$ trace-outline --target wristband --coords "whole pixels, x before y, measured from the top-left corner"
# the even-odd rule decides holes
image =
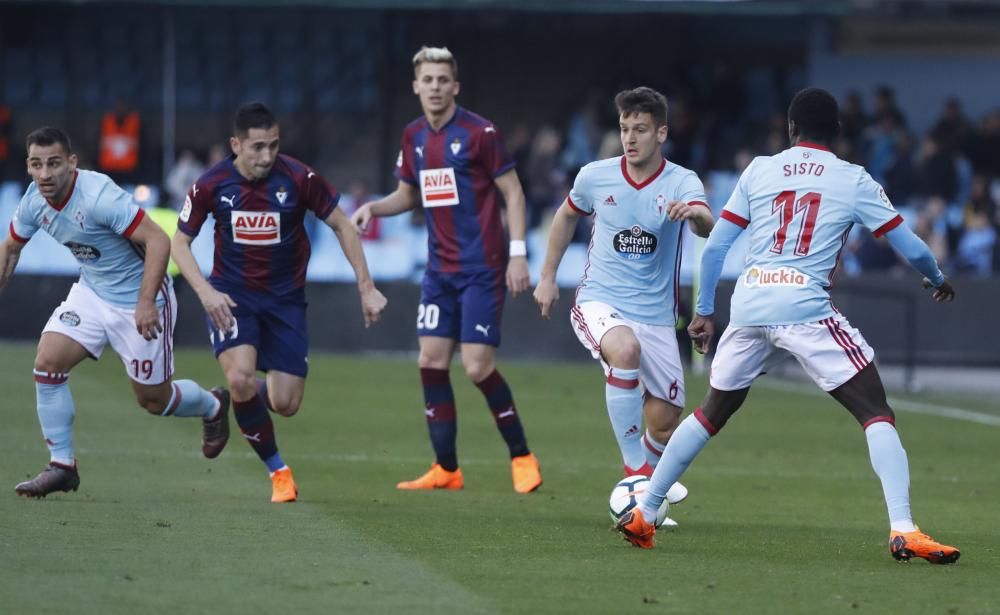
[[[523,240],[511,240],[509,246],[509,256],[513,257],[520,256],[526,256],[527,252],[526,247],[526,242]]]

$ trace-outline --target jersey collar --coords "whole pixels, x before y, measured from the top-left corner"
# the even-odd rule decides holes
[[[641,183],[637,183],[628,175],[626,158],[623,154],[621,158],[621,171],[624,178],[631,186],[637,190],[640,190],[651,183],[660,176],[664,169],[666,164],[666,159],[661,157],[661,161],[659,166],[655,172],[648,178]]]
[[[827,147],[813,142],[807,141],[801,141],[794,146],[799,147],[804,147],[828,152],[832,151]]]
[[[462,107],[456,104],[454,113],[439,129],[435,130],[431,125],[428,119],[424,115],[424,122],[429,132],[436,134],[440,134],[446,131],[449,126],[455,122],[463,111]]]
[[[46,199],[46,201],[51,207],[57,211],[61,211],[66,205],[72,196],[75,189],[75,184],[78,175],[78,171],[74,169],[74,173],[70,187],[66,195],[59,203],[55,204]]]

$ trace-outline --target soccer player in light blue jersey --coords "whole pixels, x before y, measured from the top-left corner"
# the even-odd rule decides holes
[[[165,233],[137,206],[131,197],[103,174],[79,169],[68,138],[61,130],[45,127],[30,133],[27,139],[27,168],[32,180],[9,226],[9,233],[0,252],[0,292],[15,270],[22,248],[39,229],[69,248],[80,264],[81,275],[65,299],[52,314],[43,331],[34,363],[38,417],[50,454],[50,463],[34,479],[17,484],[15,493],[28,497],[43,497],[54,491],[75,491],[80,483],[72,437],[75,408],[68,384],[70,370],[86,358],[98,358],[109,343],[122,360],[139,405],[151,413],[162,416],[199,417],[203,422],[203,454],[211,459],[221,453],[229,437],[228,418],[229,393],[222,388],[207,391],[191,380],[173,380],[173,331],[176,318],[176,299],[166,271],[171,245]]]
[[[666,97],[650,88],[642,87],[619,93],[616,98],[624,156],[593,162],[581,168],[569,195],[558,210],[551,227],[546,256],[534,297],[547,320],[559,295],[555,275],[580,216],[595,216],[587,264],[571,313],[571,322],[581,343],[602,363],[606,378],[606,402],[611,423],[623,457],[625,475],[651,475],[666,443],[677,425],[684,405],[684,375],[678,351],[675,328],[683,226],[688,222],[696,234],[707,237],[714,223],[701,182],[694,172],[667,161],[660,150],[668,135]],[[674,485],[668,499],[675,503],[687,496],[683,485]],[[646,430],[641,428],[645,414]]]
[[[716,287],[727,251],[744,229],[750,233],[750,252],[733,296],[730,324],[720,340],[712,366],[709,391],[702,406],[680,424],[667,446],[639,508],[621,518],[618,528],[632,545],[653,548],[655,514],[664,496],[705,445],[743,404],[753,380],[787,357],[794,356],[817,385],[848,409],[864,429],[873,468],[882,484],[890,525],[889,551],[900,562],[917,557],[942,565],[958,561],[960,550],[933,540],[914,525],[910,509],[908,464],[874,359],[874,351],[833,305],[829,292],[842,248],[852,226],[858,222],[889,241],[925,279],[935,301],[952,301],[955,293],[926,245],[908,229],[880,186],[863,168],[839,159],[829,149],[839,130],[838,103],[827,91],[811,87],[796,94],[788,110],[790,148],[774,156],[756,158],[744,172],[709,239],[703,255],[696,315],[688,329],[700,352],[706,352],[714,335],[713,313]]]

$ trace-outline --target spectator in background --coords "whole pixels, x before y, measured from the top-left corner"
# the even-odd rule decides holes
[[[914,141],[912,136],[907,130],[899,130],[895,135],[892,155],[884,171],[884,188],[891,201],[900,207],[904,207],[910,202],[913,192],[915,181],[915,168],[913,156]]]
[[[940,144],[942,148],[957,155],[966,151],[971,143],[974,130],[972,125],[965,117],[959,100],[953,96],[946,100],[942,113],[931,130],[931,134]]]
[[[138,111],[133,109],[123,100],[119,98],[113,109],[104,114],[101,125],[100,138],[99,169],[119,180],[134,181],[140,162],[140,117]]]
[[[599,119],[602,97],[599,93],[591,92],[584,105],[570,117],[566,134],[565,148],[562,154],[562,165],[564,169],[575,171],[595,159],[602,135]]]
[[[1000,177],[1000,110],[995,110],[984,117],[979,128],[972,138],[968,153],[971,162],[975,172],[987,175],[996,178]]]
[[[563,173],[559,166],[559,159],[562,142],[558,131],[550,126],[544,125],[536,133],[531,143],[527,159],[522,167],[518,165],[518,169],[523,169],[525,190],[528,210],[528,228],[538,228],[547,210],[556,205],[556,200],[561,193],[557,191]]]
[[[962,234],[958,242],[955,258],[955,269],[956,273],[980,276],[989,276],[992,272],[992,266],[997,236],[996,230],[986,211],[979,209],[973,209],[966,212]]]
[[[211,168],[229,156],[229,151],[223,144],[216,143],[210,147],[208,154],[207,168]]]
[[[859,149],[867,127],[871,124],[871,119],[865,112],[860,94],[857,90],[851,90],[847,94],[841,107],[841,137],[849,142],[854,150]]]
[[[958,178],[954,154],[942,147],[935,137],[929,136],[924,138],[919,150],[914,188],[915,194],[926,197],[939,197],[947,203],[953,202],[958,192]]]
[[[169,197],[169,205],[178,212],[183,207],[187,192],[205,170],[205,166],[197,159],[193,151],[185,148],[181,153],[168,174],[166,178],[164,187]]]

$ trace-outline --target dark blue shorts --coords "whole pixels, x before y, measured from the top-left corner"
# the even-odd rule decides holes
[[[423,279],[417,318],[417,331],[419,336],[433,336],[450,338],[465,343],[480,343],[496,347],[500,345],[500,325],[506,292],[504,270],[489,270],[466,273],[444,273],[427,270]]]
[[[303,297],[277,297],[255,293],[234,293],[223,290],[238,304],[232,311],[237,323],[233,331],[220,333],[206,316],[210,337],[216,357],[227,349],[242,345],[252,345],[257,351],[257,369],[264,372],[275,370],[306,378],[308,371],[308,344],[306,318],[306,302]]]

